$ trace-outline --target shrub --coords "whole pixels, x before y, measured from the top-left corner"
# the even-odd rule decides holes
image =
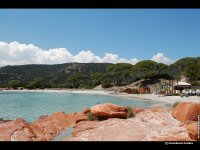
[[[93,114],[89,113],[87,115],[87,119],[88,121],[92,121],[96,120],[95,116]]]
[[[175,108],[179,102],[175,102],[173,105],[173,108]]]
[[[135,117],[134,111],[133,113],[131,106],[130,108],[128,105],[127,110],[127,118],[130,118]]]
[[[89,121],[93,121],[97,120],[98,121],[102,121],[108,119],[110,117],[98,116],[94,116],[93,114],[89,113],[87,113],[87,120]]]
[[[101,86],[104,88],[108,88],[112,86],[111,83],[112,81],[109,79],[103,79],[105,80],[101,81]]]

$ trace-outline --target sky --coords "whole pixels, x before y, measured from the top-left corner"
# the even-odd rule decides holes
[[[196,57],[200,56],[200,9],[0,9],[0,66],[10,65],[33,64],[52,64],[72,62],[109,62],[114,63],[125,62],[134,64],[142,60],[150,59],[155,61],[164,63],[168,65],[183,57]]]

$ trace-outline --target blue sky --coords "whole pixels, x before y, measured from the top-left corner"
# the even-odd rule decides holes
[[[159,52],[164,54],[167,57],[173,60],[188,56],[193,57],[200,56],[200,9],[0,9],[0,41],[9,43],[10,42],[16,41],[23,44],[33,44],[38,47],[45,50],[53,48],[66,48],[73,55],[75,55],[81,51],[85,50],[89,50],[96,55],[102,57],[107,53],[111,53],[127,59],[136,58],[140,60],[150,59]]]

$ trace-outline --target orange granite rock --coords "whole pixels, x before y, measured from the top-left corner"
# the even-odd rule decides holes
[[[122,106],[117,105],[109,103],[103,103],[105,104],[100,104],[96,105],[91,108],[91,114],[93,114],[95,116],[106,117],[110,117],[108,118],[112,117],[121,118],[126,118],[127,112],[127,108]]]
[[[197,141],[198,139],[198,126],[197,121],[196,123],[188,124],[190,125],[185,125],[186,129],[187,128],[190,138]]]
[[[91,110],[88,108],[87,108],[83,110],[83,114],[86,114],[90,112]]]
[[[176,107],[174,109],[172,113],[172,116],[183,123],[186,123],[188,121],[197,121],[198,114],[199,116],[200,114],[200,103],[188,102],[181,102],[179,103],[178,103]]]
[[[140,112],[138,112],[134,118],[122,119],[116,118],[112,118],[102,121],[84,121],[80,122],[74,126],[74,130],[71,137],[63,139],[69,141],[178,141],[193,141],[188,134],[187,130],[182,123],[172,117],[169,111],[164,108],[158,107],[147,109]]]
[[[23,119],[18,119],[11,121],[0,124],[0,141],[31,141],[35,139],[36,137],[36,136],[33,131],[30,127],[30,125]]]
[[[38,120],[34,121],[31,125],[32,130],[37,134],[37,138],[41,140],[46,140],[48,141],[52,139],[57,135],[62,132],[62,131],[68,127],[73,124],[74,120],[73,116],[71,114],[67,114],[63,112],[57,112],[53,114]]]

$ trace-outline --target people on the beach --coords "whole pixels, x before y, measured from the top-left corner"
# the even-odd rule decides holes
[[[200,90],[199,89],[195,90],[189,89],[183,89],[180,94],[181,97],[186,96],[184,97],[192,96],[197,95],[195,96],[200,96]]]

